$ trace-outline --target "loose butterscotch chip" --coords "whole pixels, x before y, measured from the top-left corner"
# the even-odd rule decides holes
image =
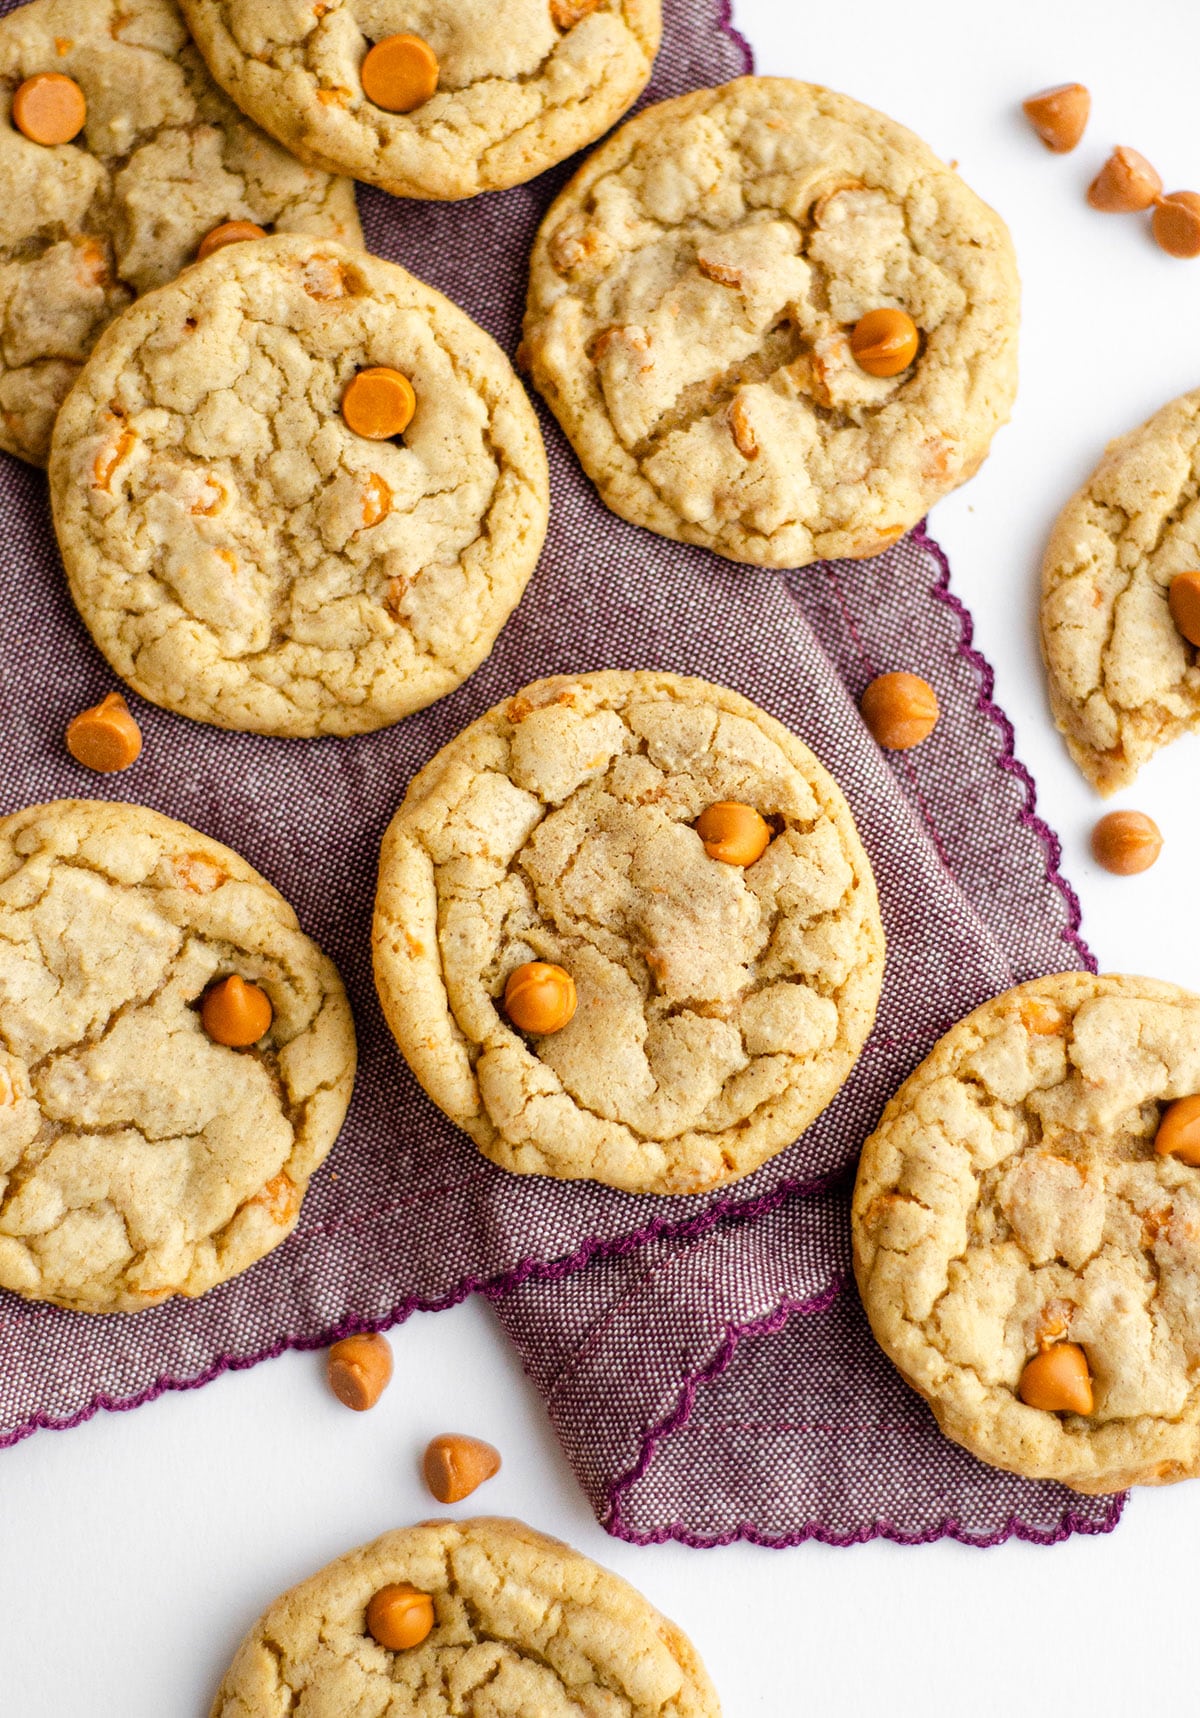
[[[1155,1150],[1158,1155],[1176,1157],[1190,1166],[1200,1167],[1200,1094],[1182,1098],[1170,1104],[1163,1113],[1155,1138]]]
[[[439,71],[437,56],[425,40],[415,34],[399,33],[377,42],[368,52],[362,64],[360,76],[364,93],[373,104],[389,112],[406,113],[414,110],[429,100],[437,90]]]
[[[87,104],[83,91],[73,79],[61,73],[39,73],[27,79],[17,88],[12,101],[13,124],[32,142],[49,146],[69,143],[82,131],[87,119]]]
[[[1054,153],[1067,153],[1074,149],[1082,138],[1090,113],[1090,92],[1081,83],[1068,83],[1044,90],[1023,101],[1023,110],[1044,144]]]
[[[114,692],[107,695],[100,703],[81,712],[72,719],[66,730],[67,748],[76,761],[99,773],[113,773],[126,769],[136,761],[142,749],[142,734],[122,695]]]
[[[1169,591],[1169,605],[1171,616],[1177,629],[1184,638],[1195,647],[1200,648],[1200,571],[1185,571],[1174,576]]]
[[[891,672],[879,676],[868,685],[862,696],[860,709],[867,726],[878,744],[886,750],[907,750],[918,745],[933,732],[939,717],[938,700],[932,686],[919,676],[906,672]]]
[[[426,1448],[423,1459],[424,1478],[433,1496],[443,1504],[457,1503],[473,1493],[479,1486],[498,1472],[501,1465],[501,1457],[496,1449],[484,1441],[460,1434],[443,1434],[433,1439]]]
[[[1158,201],[1152,219],[1154,237],[1163,250],[1178,258],[1193,258],[1200,255],[1200,194],[1187,191],[1169,193]]]
[[[1096,823],[1092,833],[1091,844],[1094,857],[1106,870],[1118,875],[1133,875],[1149,869],[1160,855],[1163,843],[1160,829],[1147,814],[1138,811],[1122,810],[1108,813]]]
[[[718,802],[704,809],[697,821],[696,830],[710,858],[728,864],[746,867],[753,864],[762,856],[771,840],[771,828],[755,808],[739,802]]]
[[[1094,208],[1102,212],[1136,212],[1149,208],[1162,193],[1162,178],[1145,157],[1135,150],[1122,146],[1115,149],[1089,187],[1086,200]]]
[[[197,251],[197,260],[203,260],[217,250],[227,245],[267,237],[265,229],[255,223],[244,220],[233,220],[222,223],[213,229],[202,239]]]
[[[378,1590],[368,1603],[366,1614],[366,1629],[379,1645],[390,1651],[403,1651],[420,1644],[432,1631],[435,1619],[432,1597],[408,1583],[392,1583]]]
[[[269,998],[260,987],[234,974],[213,986],[205,993],[201,1008],[201,1021],[208,1036],[216,1042],[228,1047],[245,1048],[257,1043],[270,1028],[273,1018],[273,1009]]]
[[[504,1004],[510,1020],[521,1031],[539,1035],[555,1033],[567,1025],[576,1011],[577,995],[574,979],[565,969],[555,964],[536,961],[518,966],[510,975],[505,986]]]
[[[1045,1349],[1026,1362],[1017,1388],[1020,1398],[1027,1406],[1051,1412],[1067,1412],[1086,1415],[1093,1411],[1094,1402],[1091,1376],[1084,1350],[1075,1343],[1059,1342]]]
[[[415,412],[416,396],[412,384],[404,373],[387,366],[374,366],[359,371],[348,385],[342,399],[342,417],[353,432],[368,439],[385,440],[400,435],[408,426]]]
[[[393,1369],[392,1352],[387,1339],[380,1333],[352,1335],[333,1344],[327,1355],[327,1378],[333,1393],[344,1405],[358,1412],[369,1410],[376,1404],[390,1381]]]
[[[912,318],[903,311],[892,308],[881,308],[866,313],[856,324],[850,338],[851,351],[860,368],[877,377],[892,377],[906,369],[916,357],[919,344],[919,332]]]

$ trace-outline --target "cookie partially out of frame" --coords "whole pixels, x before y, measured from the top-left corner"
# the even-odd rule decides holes
[[[844,95],[788,79],[750,77],[644,109],[591,156],[546,214],[532,257],[524,343],[531,372],[607,505],[630,521],[741,562],[795,568],[819,558],[875,555],[919,521],[933,502],[973,474],[1010,409],[1015,390],[1018,283],[1011,242],[1003,222],[909,130]],[[879,308],[906,312],[921,335],[916,358],[897,376],[868,375],[851,353],[850,337],[860,317]]]
[[[166,283],[195,258],[198,245],[213,229],[234,220],[268,229],[319,234],[353,245],[362,242],[352,183],[301,164],[241,114],[211,79],[173,0],[33,0],[0,19],[0,448],[44,465],[56,411],[103,328],[140,294]],[[55,146],[30,140],[12,122],[13,95],[24,80],[48,73],[72,78],[87,99],[87,125],[74,141]]]
[[[428,1522],[389,1533],[334,1562],[272,1604],[240,1646],[214,1702],[210,1718],[281,1718],[291,1710],[333,1715],[369,1713],[390,1718],[447,1718],[464,1714],[548,1718],[719,1718],[720,1701],[690,1640],[626,1582],[562,1543],[512,1520],[477,1518]],[[368,1631],[366,1615],[370,1599],[383,1587],[404,1583],[433,1598],[434,1630],[419,1644],[394,1652],[376,1643]]]
[[[49,475],[55,524],[73,598],[93,637],[117,673],[149,700],[215,725],[283,736],[363,733],[386,725],[452,691],[483,660],[524,589],[540,553],[548,514],[547,464],[534,410],[503,352],[462,310],[394,264],[317,239],[279,236],[228,246],[139,302],[105,333],[59,415]],[[348,388],[362,369],[398,371],[415,393],[415,413],[401,436],[375,440],[355,431],[342,411]]]
[[[944,1433],[983,1460],[1030,1478],[1058,1480],[1086,1494],[1170,1481],[1200,1473],[1200,1168],[1154,1149],[1166,1106],[1200,1092],[1200,998],[1173,985],[1143,978],[1069,973],[1038,980],[997,997],[954,1026],[896,1094],[863,1152],[853,1204],[854,1265],[875,1337],[906,1379],[930,1404]],[[1022,1401],[1021,1379],[1029,1362],[1063,1342],[1082,1350],[1093,1392],[1092,1412],[1054,1411]]]
[[[0,1286],[26,1297],[88,1312],[135,1311],[175,1295],[196,1296],[246,1269],[286,1238],[296,1223],[308,1181],[334,1144],[349,1101],[355,1066],[355,1036],[345,991],[332,964],[300,929],[290,905],[235,852],[180,823],[133,805],[61,800],[0,819]],[[210,1038],[198,1004],[209,986],[234,974],[267,994],[274,1018],[258,1044],[235,1050]]]
[[[883,971],[883,937],[873,876],[846,802],[834,781],[797,737],[736,692],[668,673],[605,672],[539,681],[483,716],[438,753],[415,778],[383,841],[374,931],[376,979],[390,1028],[424,1089],[494,1162],[511,1171],[596,1180],[633,1191],[685,1194],[736,1180],[791,1144],[841,1089],[872,1027]],[[535,961],[561,966],[576,986],[578,1009],[563,1029],[541,1036],[517,1030],[505,1009],[506,984],[515,969]],[[730,800],[750,807],[769,824],[770,844],[747,868],[711,857],[694,824],[707,807]]]

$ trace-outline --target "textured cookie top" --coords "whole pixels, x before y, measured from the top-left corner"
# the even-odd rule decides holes
[[[1094,786],[1106,795],[1130,783],[1152,753],[1200,722],[1200,669],[1197,650],[1179,633],[1168,610],[1168,589],[1176,573],[1200,569],[1200,390],[1170,402],[1149,421],[1110,445],[1092,476],[1060,514],[1044,560],[1041,629],[1053,712],[1073,758]]]
[[[1166,1104],[1200,1091],[1200,999],[1167,983],[1075,973],[1039,980],[994,999],[952,1029],[899,1091],[863,1151],[852,1221],[859,1283],[876,1337],[903,1374],[930,1401],[944,1431],[983,1459],[1027,1476],[1058,1479],[1088,1493],[1184,1477],[1200,1468],[1200,1169],[1154,1151],[1154,1136]],[[1024,1405],[1016,1393],[1021,1371],[1042,1344],[1062,1339],[1082,1346],[1093,1377],[1095,1404],[1091,1415],[1059,1414]]]
[[[214,75],[247,113],[304,159],[373,183],[397,195],[454,200],[524,182],[601,135],[633,102],[649,78],[661,31],[660,0],[418,0],[247,0],[183,0],[183,10]],[[360,70],[370,45],[397,34],[417,34],[438,56],[437,93],[409,113],[384,111],[365,95]]]
[[[223,726],[286,735],[362,732],[386,725],[453,689],[481,662],[528,580],[543,541],[549,501],[545,457],[533,409],[501,350],[461,310],[392,263],[305,238],[277,237],[227,247],[136,304],[102,339],[59,417],[50,466],[55,522],[74,600],[100,647],[120,675],[161,706]],[[358,370],[391,365],[411,380],[417,408],[402,440],[364,440],[342,418],[341,399]]]
[[[392,1031],[426,1091],[493,1161],[512,1171],[594,1179],[631,1190],[689,1194],[742,1176],[792,1142],[837,1093],[870,1031],[882,977],[883,939],[873,878],[842,793],[806,747],[757,707],[730,691],[669,674],[613,672],[538,682],[464,731],[416,777],[383,842],[374,935],[377,983]],[[560,965],[575,979],[579,1005],[568,1025],[549,1036],[524,1036],[509,1022],[502,1000],[510,973],[534,959]],[[769,822],[774,839],[748,869],[710,857],[693,825],[707,806],[730,799],[751,805]]]
[[[819,557],[874,555],[919,520],[932,502],[972,474],[1008,413],[1015,388],[1018,284],[1005,225],[916,136],[869,108],[820,88],[783,79],[748,78],[648,108],[592,156],[548,212],[533,253],[525,334],[531,372],[609,506],[630,520],[737,560],[796,567]],[[865,312],[888,307],[908,313],[922,334],[918,357],[902,375],[867,375],[850,353],[849,334]]]
[[[331,1148],[349,1102],[355,1063],[354,1029],[341,981],[279,894],[237,854],[183,825],[136,806],[64,800],[0,819],[0,1285],[25,1296],[85,1311],[137,1310],[176,1294],[196,1296],[249,1266],[291,1233],[310,1177]],[[274,1019],[263,1042],[246,1051],[224,1048],[203,1031],[197,1004],[208,985],[232,973],[263,988],[273,1005]]]
[[[297,1710],[333,1715],[368,1713],[386,1718],[616,1718],[719,1718],[720,1702],[690,1641],[626,1582],[560,1542],[512,1521],[481,1518],[427,1523],[390,1533],[333,1563],[274,1603],[243,1642],[217,1694],[210,1718],[279,1718]],[[435,1628],[420,1646],[393,1653],[376,1644],[366,1631],[367,1602],[382,1586],[403,1581],[434,1597]]]
[[[301,165],[241,115],[208,75],[173,0],[34,0],[0,20],[0,446],[29,460],[46,462],[55,412],[102,329],[139,294],[167,282],[194,259],[199,242],[218,225],[235,218],[282,231],[311,232],[354,244],[361,242],[352,184]],[[74,143],[49,147],[29,140],[11,123],[12,95],[24,79],[46,72],[65,74],[79,85],[87,99],[87,127]]]

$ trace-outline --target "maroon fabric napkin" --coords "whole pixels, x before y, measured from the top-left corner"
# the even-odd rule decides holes
[[[552,526],[541,566],[488,663],[456,694],[389,731],[350,740],[288,741],[219,732],[133,701],[147,741],[139,764],[115,779],[85,773],[63,751],[64,723],[114,684],[71,607],[53,542],[43,476],[11,460],[1,464],[0,687],[8,732],[0,811],[62,795],[144,802],[236,847],[281,889],[344,974],[360,1030],[361,1069],[346,1129],[307,1197],[296,1234],[266,1262],[195,1303],[174,1302],[130,1317],[87,1318],[0,1295],[0,1444],[209,1380],[223,1370],[487,1292],[519,1348],[602,1521],[628,1538],[828,1537],[1054,1537],[1113,1526],[1119,1507],[991,1473],[946,1444],[873,1346],[847,1280],[846,1200],[853,1159],[890,1093],[955,1018],[998,989],[1036,974],[1090,962],[1053,836],[1034,815],[1032,785],[1018,763],[939,551],[920,531],[872,563],[823,565],[789,577],[741,568],[628,527],[604,509],[545,413],[553,486]],[[412,773],[476,714],[541,674],[599,668],[671,668],[735,686],[803,735],[843,785],[877,872],[889,940],[889,967],[878,1027],[841,1096],[799,1142],[747,1181],[719,1194],[672,1201],[505,1174],[486,1162],[420,1093],[383,1025],[372,986],[368,936],[379,838]],[[446,291],[514,352],[530,241],[563,170],[523,188],[460,205],[417,204],[362,192],[368,243]],[[665,0],[666,38],[648,100],[727,79],[750,65],[720,0]],[[945,716],[916,756],[884,758],[865,734],[854,701],[873,671],[915,669],[934,681]]]

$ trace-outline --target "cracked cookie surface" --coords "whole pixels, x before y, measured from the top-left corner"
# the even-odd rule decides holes
[[[1175,399],[1137,429],[1111,443],[1092,476],[1060,514],[1044,558],[1040,633],[1053,715],[1073,758],[1093,786],[1106,795],[1130,784],[1152,754],[1187,731],[1200,728],[1200,652],[1177,631],[1168,607],[1169,584],[1178,572],[1200,570],[1200,390]]]
[[[455,200],[525,182],[599,137],[629,108],[648,81],[661,35],[660,0],[462,0],[274,0],[183,0],[183,9],[213,74],[241,108],[303,160],[377,185],[395,195]],[[396,34],[416,34],[433,48],[439,64],[438,88],[432,98],[408,113],[390,113],[366,98],[359,73],[370,44]]]
[[[718,1697],[690,1640],[626,1582],[573,1549],[514,1520],[478,1518],[432,1521],[389,1533],[333,1563],[277,1600],[248,1634],[226,1674],[210,1718],[282,1718],[286,1713],[372,1714],[372,1718],[667,1718],[720,1718]],[[434,1631],[418,1646],[394,1653],[376,1644],[366,1630],[366,1607],[376,1590],[391,1583],[408,1583],[434,1598]]]
[[[985,1461],[1028,1477],[1056,1479],[1088,1494],[1183,1478],[1200,1471],[1200,1170],[1153,1148],[1164,1106],[1200,1090],[1200,998],[1172,985],[1144,978],[1067,973],[1032,982],[993,999],[950,1030],[892,1100],[862,1155],[852,1211],[856,1274],[875,1337],[910,1384],[929,1401],[944,1433]],[[1083,1348],[1094,1382],[1095,1410],[1087,1417],[1029,1408],[1017,1395],[1022,1368],[1041,1346],[1065,1338]]]
[[[157,704],[216,725],[280,735],[353,734],[382,727],[452,691],[484,659],[526,584],[540,552],[549,511],[546,461],[534,410],[500,348],[457,307],[392,263],[315,240],[284,236],[226,247],[138,303],[105,333],[58,418],[50,472],[55,523],[73,598],[99,647],[121,677]],[[391,365],[411,379],[418,403],[402,441],[371,441],[351,432],[339,409],[346,386],[360,368]]]
[[[32,462],[45,464],[56,411],[103,328],[139,295],[174,278],[194,258],[201,239],[228,220],[245,220],[266,228],[323,235],[352,245],[362,242],[352,183],[302,165],[243,116],[212,81],[173,0],[33,0],[0,20],[0,446]],[[68,75],[83,89],[89,114],[83,134],[71,144],[48,148],[24,137],[11,121],[12,94],[23,79],[46,71]]]
[[[848,97],[791,80],[750,77],[648,108],[592,155],[546,215],[533,253],[524,343],[531,373],[608,506],[632,522],[747,563],[794,568],[818,558],[877,554],[922,518],[932,502],[974,474],[1015,392],[1018,284],[1011,243],[1002,222],[914,134]],[[922,334],[917,360],[894,378],[868,375],[851,355],[849,335],[860,316],[882,306],[906,311]]]
[[[349,1100],[356,1061],[350,1008],[336,970],[300,928],[286,901],[237,854],[186,826],[134,805],[61,800],[0,819],[0,1285],[28,1298],[90,1312],[134,1311],[176,1295],[196,1296],[252,1265],[292,1232],[309,1179],[338,1135]],[[234,972],[268,994],[275,1014],[267,1036],[249,1050],[231,1050],[211,1041],[201,1025],[198,1003],[208,985]]]
[[[871,1030],[883,972],[883,936],[873,876],[842,793],[810,751],[790,732],[736,692],[667,673],[600,673],[540,681],[485,715],[444,748],[415,778],[383,841],[374,931],[376,981],[391,1030],[424,1089],[494,1162],[513,1172],[592,1179],[632,1191],[691,1194],[742,1177],[793,1142],[840,1090]],[[579,1004],[567,1026],[550,1036],[521,1035],[509,1021],[502,1002],[508,975],[531,959],[562,965],[574,978]],[[731,799],[751,805],[766,819],[774,838],[747,869],[709,857],[693,825],[706,806]]]

